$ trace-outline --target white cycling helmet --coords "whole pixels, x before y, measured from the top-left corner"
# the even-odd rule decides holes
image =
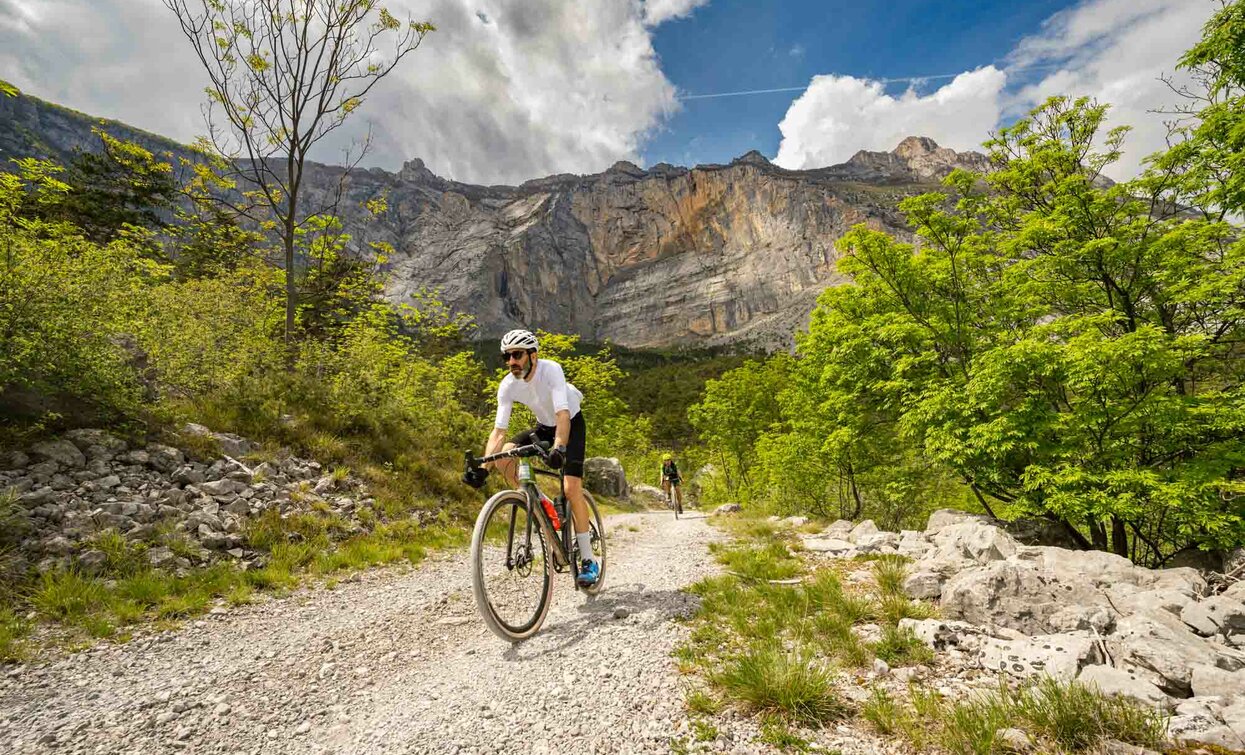
[[[522,329],[516,329],[508,332],[501,338],[500,345],[501,352],[504,353],[518,349],[538,351],[539,347],[537,338],[532,332]]]

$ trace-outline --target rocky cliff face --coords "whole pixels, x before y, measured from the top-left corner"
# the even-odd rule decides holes
[[[861,152],[842,165],[807,171],[786,171],[754,151],[726,165],[705,165],[690,169],[661,164],[645,170],[624,161],[595,176],[559,175],[509,186],[481,187],[443,180],[414,159],[395,174],[377,169],[356,172],[349,178],[342,215],[358,241],[383,240],[394,245],[387,295],[401,302],[420,289],[436,289],[448,305],[476,316],[482,335],[491,336],[518,325],[579,334],[591,342],[608,340],[631,347],[711,346],[737,344],[773,349],[789,343],[792,332],[804,322],[820,291],[841,281],[835,269],[837,239],[856,223],[903,234],[903,221],[893,207],[902,196],[929,190],[953,168],[986,169],[984,156],[939,148],[932,140],[912,136],[891,152]],[[89,143],[89,119],[27,97],[0,102],[0,157],[34,153],[60,155]],[[313,195],[336,186],[340,170],[316,165],[310,174]],[[387,194],[390,210],[379,222],[367,218],[361,208],[363,200]]]

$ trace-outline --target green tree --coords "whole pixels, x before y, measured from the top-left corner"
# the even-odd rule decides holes
[[[742,366],[724,373],[721,378],[706,382],[703,399],[689,410],[689,415],[701,438],[714,452],[725,476],[728,488],[732,493],[745,492],[751,489],[752,481],[750,474],[756,460],[756,447],[759,440],[768,435],[782,432],[783,416],[778,396],[785,387],[792,369],[791,357],[779,354],[762,361],[749,359]]]
[[[901,204],[921,243],[914,246],[860,226],[843,238],[841,267],[857,285],[827,291],[801,352],[826,364],[821,376],[831,384],[823,403],[840,403],[835,430],[868,444],[862,430],[901,441],[871,455],[882,460],[914,452],[961,478],[986,506],[991,498],[1022,512],[1053,517],[1086,534],[1088,544],[1158,564],[1186,546],[1213,547],[1240,541],[1245,530],[1239,508],[1232,504],[1245,462],[1245,398],[1241,387],[1245,253],[1238,229],[1213,218],[1194,218],[1157,193],[1167,188],[1152,175],[1137,182],[1104,187],[1101,171],[1117,158],[1127,130],[1112,130],[1095,150],[1106,108],[1088,101],[1054,98],[986,144],[996,171],[982,177],[956,172],[946,182],[956,198],[934,193]]]
[[[277,0],[163,0],[175,16],[208,75],[208,143],[216,154],[226,159],[223,165],[236,192],[216,197],[238,215],[272,230],[280,238],[285,272],[285,338],[288,346],[294,342],[298,312],[300,236],[314,235],[335,212],[340,192],[329,192],[323,203],[309,208],[303,183],[305,162],[311,150],[345,121],[379,82],[435,28],[430,23],[409,21],[404,25],[375,0],[314,0],[290,5]],[[342,181],[367,150],[366,142],[342,174]]]

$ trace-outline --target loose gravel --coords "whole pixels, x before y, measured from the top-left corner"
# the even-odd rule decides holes
[[[671,739],[687,731],[682,685],[669,654],[687,631],[673,620],[695,611],[695,599],[679,589],[717,570],[706,548],[720,534],[695,515],[675,521],[668,512],[617,515],[609,519],[610,564],[606,591],[587,601],[562,574],[555,586],[554,604],[539,635],[517,646],[501,641],[484,628],[472,602],[466,550],[441,554],[412,569],[380,569],[354,576],[333,589],[313,588],[237,609],[219,610],[178,630],[141,635],[125,645],[106,644],[44,664],[6,669],[0,679],[0,753],[61,753],[536,753],[562,749],[572,737],[581,752],[669,752]]]

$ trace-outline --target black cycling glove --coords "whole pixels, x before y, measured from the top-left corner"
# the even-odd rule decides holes
[[[462,479],[465,484],[477,489],[483,487],[489,474],[489,470],[485,468],[479,467],[469,469],[463,474]]]
[[[549,452],[547,459],[548,465],[553,469],[560,469],[566,461],[566,446],[557,446]]]

